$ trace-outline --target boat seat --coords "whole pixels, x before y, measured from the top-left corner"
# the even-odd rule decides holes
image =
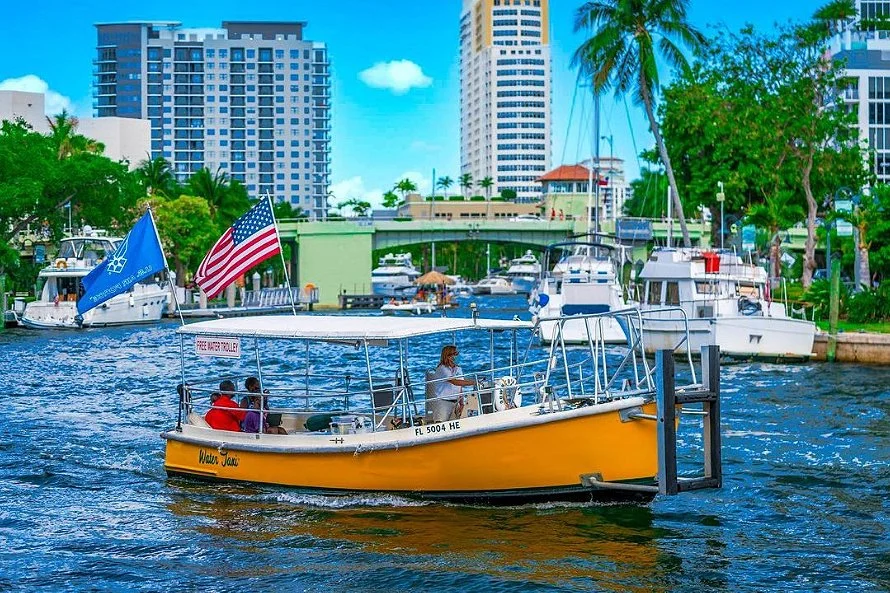
[[[372,385],[372,396],[373,406],[377,414],[382,415],[387,413],[395,400],[395,390],[391,384]]]
[[[211,428],[209,424],[205,420],[203,417],[195,412],[190,412],[187,417],[187,422],[194,426],[205,428]]]

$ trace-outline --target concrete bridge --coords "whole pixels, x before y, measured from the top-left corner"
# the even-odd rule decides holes
[[[372,251],[425,243],[475,241],[494,243],[519,243],[538,246],[542,249],[551,243],[564,241],[568,236],[586,231],[586,222],[582,220],[526,221],[478,218],[461,220],[374,221],[361,219],[323,222],[307,222],[292,220],[278,220],[282,243],[291,246],[290,266],[293,271],[291,283],[301,287],[310,282],[318,288],[319,304],[333,306],[337,304],[339,294],[344,291],[351,294],[369,293],[371,289],[371,271],[378,263],[372,260]],[[702,240],[709,231],[704,225],[695,224],[689,228],[694,241]],[[656,222],[653,226],[655,239],[666,236],[667,225]],[[614,225],[604,225],[603,232],[614,231]],[[675,223],[675,234],[680,231]]]

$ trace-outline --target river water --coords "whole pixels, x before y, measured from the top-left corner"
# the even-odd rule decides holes
[[[744,364],[722,367],[724,488],[659,498],[647,505],[541,505],[493,509],[417,502],[386,496],[327,497],[276,487],[198,483],[164,476],[162,431],[175,424],[179,347],[172,321],[158,326],[65,332],[8,331],[0,334],[0,391],[6,396],[0,432],[0,590],[255,591],[559,591],[890,591],[890,374],[885,368],[860,366]],[[481,301],[483,312],[507,317],[522,311],[520,298]]]

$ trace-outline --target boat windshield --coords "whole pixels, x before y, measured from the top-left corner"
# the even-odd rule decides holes
[[[107,257],[116,250],[119,240],[113,240],[102,238],[85,238],[79,238],[65,239],[61,241],[58,257],[65,259],[71,258],[91,260],[96,263]]]

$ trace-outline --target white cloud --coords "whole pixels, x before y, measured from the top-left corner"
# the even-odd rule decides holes
[[[0,90],[8,90],[39,93],[45,94],[45,113],[48,115],[54,115],[60,113],[63,109],[75,114],[79,115],[83,105],[76,106],[70,98],[57,92],[50,90],[48,83],[39,77],[33,74],[28,74],[24,76],[16,78],[10,78],[0,81]]]
[[[371,203],[373,208],[377,209],[382,208],[382,198],[384,191],[378,188],[370,189],[366,188],[363,180],[361,176],[356,176],[334,183],[330,187],[330,191],[333,195],[330,199],[330,205],[335,208],[338,203],[346,201],[352,198],[357,198]]]
[[[367,85],[376,88],[390,89],[393,93],[401,95],[413,88],[422,88],[430,86],[434,80],[424,74],[421,67],[417,64],[409,60],[395,60],[387,62],[379,62],[367,69],[359,73],[359,78]]]

